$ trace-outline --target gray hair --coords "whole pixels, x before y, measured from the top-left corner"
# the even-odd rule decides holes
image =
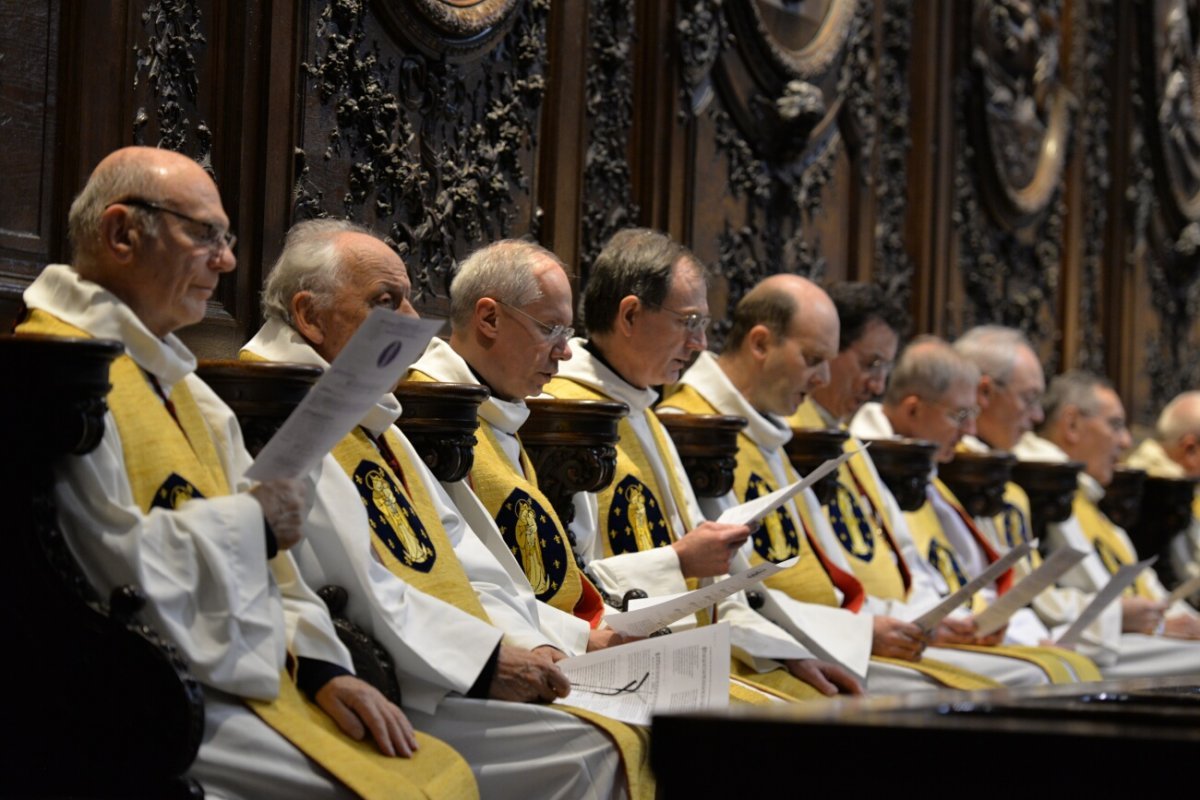
[[[1033,347],[1027,337],[1017,329],[996,325],[983,325],[972,328],[957,339],[953,346],[958,353],[971,361],[978,367],[982,374],[987,375],[1001,383],[1006,383],[1011,380],[1015,364],[1017,350],[1022,347],[1028,348],[1032,353]]]
[[[1156,424],[1156,437],[1160,443],[1174,444],[1188,434],[1193,433],[1200,434],[1200,391],[1187,391],[1176,396],[1161,411]]]
[[[73,200],[68,213],[68,234],[75,259],[86,258],[95,253],[101,237],[100,220],[107,207],[115,202],[135,198],[158,202],[157,190],[160,186],[156,173],[143,161],[131,158],[117,161],[93,172],[85,186]],[[129,210],[142,229],[150,236],[158,235],[158,220],[151,211],[130,205]]]
[[[478,301],[485,296],[518,308],[537,301],[543,294],[533,269],[541,260],[548,259],[567,272],[566,266],[554,253],[537,244],[521,240],[500,240],[474,252],[460,264],[450,285],[450,317],[453,331],[469,325]]]
[[[369,229],[350,221],[339,219],[313,219],[297,223],[288,231],[282,251],[271,269],[263,290],[261,304],[263,316],[268,319],[277,318],[293,326],[290,303],[297,293],[304,291],[312,292],[317,308],[328,308],[337,288],[343,264],[343,256],[335,242],[341,233],[359,233],[375,236]]]
[[[901,354],[892,372],[884,397],[884,404],[895,405],[910,395],[914,395],[928,402],[938,402],[955,384],[962,383],[977,386],[980,376],[979,369],[943,340],[935,336],[926,335],[914,338]]]
[[[1074,406],[1085,416],[1093,416],[1099,412],[1101,404],[1098,394],[1099,389],[1114,390],[1112,384],[1105,378],[1084,370],[1071,370],[1054,377],[1051,381],[1042,402],[1045,418],[1038,428],[1038,432],[1048,431],[1066,407]]]

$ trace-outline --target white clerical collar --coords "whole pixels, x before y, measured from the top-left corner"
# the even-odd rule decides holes
[[[869,402],[862,405],[850,422],[849,431],[859,438],[890,438],[896,435],[891,422],[884,412],[881,404],[876,402]]]
[[[460,354],[455,351],[448,342],[436,337],[431,340],[425,352],[412,368],[425,373],[437,381],[455,383],[481,384],[480,380]],[[509,401],[498,398],[493,394],[480,405],[478,414],[492,426],[511,435],[515,435],[531,413],[523,400]]]
[[[572,359],[560,364],[559,375],[591,387],[616,400],[625,402],[631,409],[631,417],[638,416],[654,405],[658,398],[658,393],[653,389],[635,387],[606,365],[586,348],[586,340],[576,337],[569,342],[573,355]]]
[[[328,369],[329,363],[315,351],[307,341],[289,325],[278,318],[272,317],[263,326],[259,332],[241,349],[271,361],[297,363]],[[391,393],[386,393],[359,423],[375,436],[379,436],[389,428],[401,414],[401,405]]]
[[[757,411],[722,370],[716,357],[708,351],[700,352],[695,362],[682,377],[680,383],[694,388],[714,406],[719,413],[744,417],[748,422],[745,433],[759,448],[774,452],[793,438],[791,429],[782,418]]]
[[[174,333],[161,338],[151,332],[131,308],[101,285],[84,279],[71,267],[64,265],[48,265],[24,293],[23,299],[28,308],[42,310],[75,327],[82,329],[97,338],[119,340],[125,347],[126,351],[141,368],[155,376],[166,391],[196,369],[196,359]]]
[[[960,443],[967,452],[980,453],[987,453],[991,452],[991,448],[984,442],[980,439],[973,435],[967,434],[961,438]]]

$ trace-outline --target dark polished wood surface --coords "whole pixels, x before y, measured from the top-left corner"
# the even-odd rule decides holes
[[[869,439],[871,457],[881,477],[895,497],[900,508],[905,511],[916,511],[926,502],[926,489],[934,465],[933,458],[938,446],[930,442],[913,439]]]
[[[1100,508],[1111,520],[1128,531],[1136,526],[1141,511],[1143,490],[1147,474],[1144,470],[1119,465],[1114,469],[1111,483],[1104,488],[1104,496],[1100,502]]]
[[[733,487],[738,451],[737,436],[747,423],[746,419],[738,416],[665,413],[661,412],[656,415],[669,433],[678,452],[689,480],[697,497],[719,497],[728,493]]]
[[[1004,487],[1011,478],[1012,467],[1016,461],[1016,457],[1008,453],[979,453],[957,452],[953,461],[938,465],[938,474],[971,515],[992,517],[1004,510]]]
[[[792,428],[793,437],[785,444],[785,451],[794,469],[803,477],[826,461],[841,455],[844,443],[849,437],[848,432],[837,430],[796,429]],[[832,501],[835,496],[837,488],[838,472],[835,470],[822,478],[812,487],[820,502],[826,504]]]
[[[472,467],[476,440],[474,434],[478,426],[478,406],[491,395],[486,388],[477,384],[434,383],[419,381],[402,381],[393,392],[403,408],[401,416],[396,423],[437,478],[445,482],[454,482],[463,479]]]
[[[1046,524],[1064,521],[1070,516],[1075,495],[1078,489],[1078,475],[1084,465],[1079,462],[1018,461],[1012,468],[1012,478],[1026,493],[1030,502],[1032,535],[1045,543]]]

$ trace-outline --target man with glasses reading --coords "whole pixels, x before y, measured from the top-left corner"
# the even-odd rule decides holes
[[[940,464],[952,460],[961,437],[975,434],[975,421],[978,416],[977,391],[980,375],[978,368],[943,341],[930,335],[916,338],[902,353],[880,404],[866,404],[851,423],[851,432],[862,438],[881,438],[897,435],[930,441],[938,446],[934,459]],[[919,556],[940,579],[938,589],[943,596],[954,592],[1000,557],[999,553],[948,487],[934,475],[927,487],[927,502],[919,509],[904,515]],[[1007,641],[1000,653],[1029,660],[1043,669],[1054,683],[1096,679],[1100,675],[1094,664],[1081,656],[1036,645],[1049,641],[1049,632],[1030,609],[1021,609],[1011,619],[1008,627],[986,637],[977,637],[973,615],[960,611],[946,619],[940,631],[941,644],[996,646]],[[975,595],[970,608],[978,612],[1011,586],[1013,579],[1011,570]]]
[[[1121,565],[1135,563],[1139,556],[1124,530],[1115,524],[1098,508],[1106,486],[1111,483],[1117,458],[1131,443],[1122,401],[1110,383],[1101,377],[1078,369],[1054,377],[1044,399],[1045,418],[1035,434],[1024,435],[1014,452],[1025,460],[1076,461],[1084,463],[1070,519],[1050,525],[1047,535],[1049,549],[1067,545],[1090,552],[1089,556],[1064,576],[1063,581],[1091,594],[1099,591]],[[1168,608],[1164,601],[1168,594],[1151,569],[1144,570],[1120,601],[1122,634],[1115,663],[1101,663],[1106,677],[1179,674],[1200,671],[1200,645],[1185,640],[1200,639],[1200,615],[1181,600]]]
[[[632,411],[619,425],[616,472],[613,482],[601,492],[576,497],[574,529],[578,552],[607,591],[620,596],[630,589],[642,589],[652,596],[679,593],[696,586],[698,580],[726,574],[732,564],[746,566],[738,551],[750,535],[749,527],[705,521],[671,440],[651,409],[659,396],[654,387],[676,381],[695,353],[705,349],[708,317],[706,271],[690,252],[661,233],[644,229],[628,229],[614,234],[593,265],[580,306],[590,338],[571,340],[572,359],[560,364],[560,375],[547,385],[548,393],[562,398],[624,401]],[[752,610],[741,593],[717,604],[717,618],[731,623],[735,676],[756,689],[779,698],[797,699],[863,691],[857,680],[843,668],[816,661],[790,635]],[[701,624],[713,621],[709,612],[700,612]]]

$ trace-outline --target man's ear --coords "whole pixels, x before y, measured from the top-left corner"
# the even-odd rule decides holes
[[[483,297],[478,300],[474,309],[473,320],[474,327],[484,338],[495,341],[499,336],[498,328],[499,303],[490,297]]]
[[[920,411],[921,401],[919,397],[915,394],[904,397],[899,404],[899,409],[902,417],[911,422],[915,421]]]
[[[644,308],[640,299],[634,295],[628,295],[620,301],[614,327],[615,331],[626,337],[631,336],[634,322],[639,314],[643,312]]]
[[[761,324],[756,324],[747,332],[743,345],[747,352],[757,359],[761,360],[765,358],[770,346],[773,342],[774,336],[766,326]]]
[[[290,308],[293,326],[300,335],[312,345],[322,345],[325,340],[323,317],[318,308],[315,295],[311,291],[303,290],[295,294],[291,299]]]
[[[1082,437],[1082,426],[1084,417],[1077,406],[1069,405],[1062,409],[1058,425],[1064,442],[1073,445],[1078,444]]]
[[[100,247],[119,263],[126,263],[133,258],[135,247],[144,240],[143,231],[136,226],[133,214],[124,206],[117,204],[105,209],[100,218]]]
[[[977,387],[977,403],[981,410],[986,410],[989,405],[995,391],[996,387],[991,376],[983,375]]]

